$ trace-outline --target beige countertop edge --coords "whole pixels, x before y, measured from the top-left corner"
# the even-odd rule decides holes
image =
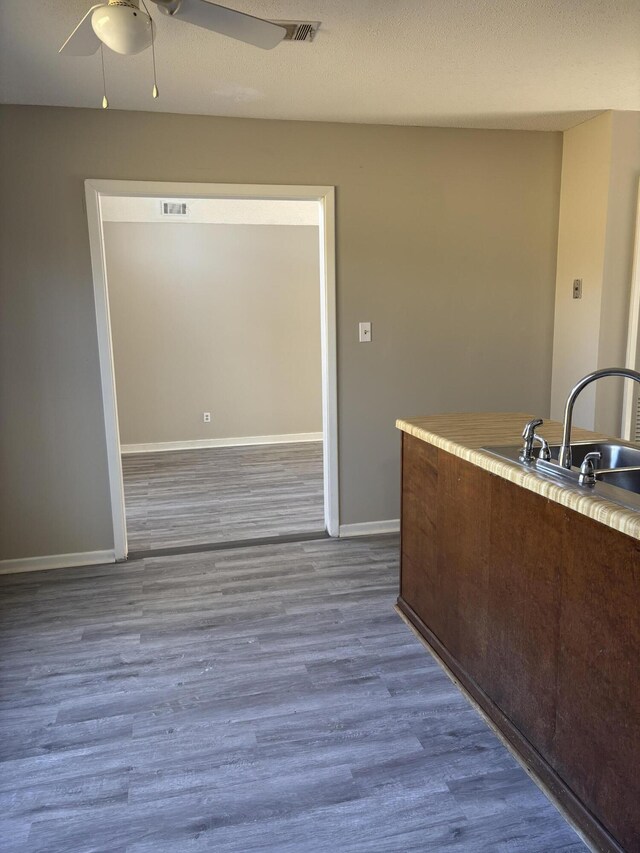
[[[622,507],[598,496],[587,494],[571,486],[560,486],[536,473],[526,471],[515,464],[495,457],[477,448],[460,443],[460,441],[432,431],[411,421],[438,421],[439,417],[406,420],[398,419],[395,424],[398,429],[482,468],[513,483],[588,517],[631,537],[640,540],[640,513],[628,508]],[[520,439],[501,441],[490,438],[490,429],[486,439],[481,444],[518,444]],[[516,415],[520,424],[524,424],[527,416]],[[472,425],[474,416],[469,414],[467,424]],[[479,430],[487,426],[486,422],[478,425]],[[455,416],[459,422],[462,416]],[[588,433],[581,433],[585,438]]]

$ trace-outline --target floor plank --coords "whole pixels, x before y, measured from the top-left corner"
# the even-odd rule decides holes
[[[322,442],[299,443],[219,448],[124,455],[122,459],[128,539],[130,552],[318,531],[324,529]]]
[[[538,853],[585,851],[585,847],[393,610],[398,573],[396,536],[354,540],[326,540],[149,559],[113,566],[0,576],[0,640],[3,651],[0,679],[0,839],[11,853],[174,853],[280,851],[295,853],[405,853],[411,851]]]

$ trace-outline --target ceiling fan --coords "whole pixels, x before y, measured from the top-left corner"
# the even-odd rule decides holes
[[[84,56],[93,55],[103,43],[117,53],[128,55],[138,53],[153,44],[153,24],[143,0],[144,10],[140,9],[139,0],[110,0],[106,3],[91,7],[58,51],[67,55]],[[152,0],[163,14],[264,49],[274,48],[283,39],[287,32],[286,28],[270,22],[205,0]]]

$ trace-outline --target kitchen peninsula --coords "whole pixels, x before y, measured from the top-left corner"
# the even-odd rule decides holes
[[[599,850],[640,851],[640,617],[640,513],[597,496],[585,488],[557,482],[480,449],[490,445],[519,445],[527,414],[457,414],[397,421],[402,434],[402,534],[399,609]],[[548,421],[540,430],[551,444],[560,441],[562,425]],[[575,429],[574,441],[599,438],[593,433]]]

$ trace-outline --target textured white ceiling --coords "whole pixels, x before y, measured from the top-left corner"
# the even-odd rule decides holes
[[[245,117],[415,125],[519,128],[548,130],[568,128],[606,109],[640,110],[640,0],[349,0],[235,0],[233,7],[269,19],[322,20],[322,28],[313,44],[283,44],[267,52],[163,16],[148,2],[157,24],[157,58],[160,101],[152,101],[151,51],[127,58],[105,50],[109,98],[112,108]],[[90,5],[92,0],[0,0],[0,99],[4,102],[100,108],[102,91],[99,54],[86,58],[59,56],[56,51]]]

